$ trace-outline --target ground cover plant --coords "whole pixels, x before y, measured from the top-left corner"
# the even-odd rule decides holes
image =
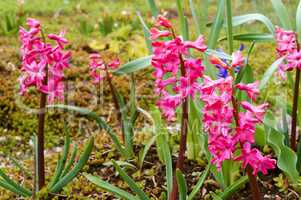
[[[0,161],[0,199],[166,199],[170,200],[213,199],[299,199],[301,166],[300,115],[301,103],[299,99],[300,72],[301,2],[294,0],[245,1],[239,0],[165,0],[125,1],[121,0],[103,1],[80,1],[74,0],[42,2],[34,0],[13,2],[4,0],[0,4],[1,15],[0,34],[0,55],[3,60],[0,64]]]

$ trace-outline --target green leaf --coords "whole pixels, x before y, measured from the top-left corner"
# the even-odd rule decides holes
[[[267,137],[267,142],[273,149],[274,150],[277,157],[277,164],[278,168],[282,170],[289,178],[293,183],[297,183],[299,175],[299,174],[296,168],[297,161],[297,157],[295,152],[284,144],[284,135],[280,133],[276,130],[272,128],[271,127]]]
[[[9,184],[5,181],[1,179],[0,180],[0,187],[4,187],[3,188],[8,190],[14,193],[24,197],[30,197],[31,195],[30,193],[30,195],[26,193],[25,193],[21,190],[20,190]]]
[[[234,16],[232,20],[232,26],[234,27],[247,23],[255,21],[259,21],[263,23],[267,28],[270,32],[272,34],[274,34],[275,29],[273,23],[265,16],[261,14],[257,13],[253,13],[251,14],[247,14],[238,16]]]
[[[248,178],[247,176],[243,176],[241,177],[231,185],[224,190],[221,195],[219,195],[222,199],[226,199],[230,197],[233,193],[237,192],[242,186],[248,182]]]
[[[187,158],[189,159],[193,159],[195,160],[199,158],[201,149],[201,140],[200,136],[201,130],[201,116],[199,111],[195,103],[192,99],[189,99],[189,118],[188,116],[189,121],[188,125],[187,142]]]
[[[114,160],[112,160],[113,164],[115,168],[118,172],[122,179],[126,182],[133,192],[139,196],[141,200],[149,200],[149,198],[147,196],[139,187],[132,178],[128,176]]]
[[[193,19],[195,26],[196,30],[196,34],[199,35],[201,34],[201,28],[199,16],[198,17],[197,12],[195,8],[193,0],[189,0],[190,9],[192,14]]]
[[[148,4],[151,10],[152,14],[152,16],[157,17],[157,16],[159,12],[154,0],[148,0]]]
[[[208,48],[213,49],[215,48],[217,43],[218,37],[222,28],[223,24],[224,14],[225,4],[225,0],[219,0],[218,2],[216,15],[213,23],[212,28],[209,35],[208,46]]]
[[[154,122],[153,134],[156,135],[163,135],[163,137],[167,136],[167,134],[162,121],[160,110],[157,107],[153,106],[155,107],[151,108],[151,116]],[[162,143],[162,137],[157,137],[156,142],[156,148],[159,159],[159,160],[165,164],[166,164],[164,158],[164,153],[161,145],[159,144]]]
[[[259,88],[261,90],[265,87],[269,80],[272,76],[274,72],[278,69],[279,64],[281,64],[284,58],[285,57],[280,57],[282,58],[277,59],[268,69],[264,74],[261,80]]]
[[[176,172],[176,177],[179,190],[179,199],[182,200],[186,200],[187,192],[187,186],[184,176],[181,171],[177,169]]]
[[[23,193],[25,194],[23,195],[31,196],[32,194],[33,193],[29,190],[23,187],[12,180],[1,170],[3,169],[0,169],[0,175],[7,184],[19,191]]]
[[[55,173],[51,182],[49,185],[49,187],[51,187],[55,184],[56,184],[59,179],[60,178],[65,166],[69,151],[71,140],[70,142],[70,137],[68,132],[65,137],[65,143],[63,152],[63,156],[58,160],[57,166],[55,172]]]
[[[122,190],[115,186],[104,181],[98,177],[88,174],[84,174],[84,175],[88,180],[96,185],[101,188],[112,193],[118,198],[122,198],[126,200],[140,200],[140,199],[123,190]]]
[[[251,41],[262,42],[273,41],[274,39],[273,35],[272,34],[260,33],[245,33],[243,34],[237,34],[233,35],[233,39],[235,40],[242,41]],[[223,37],[218,40],[221,41],[227,40],[227,37]]]
[[[164,135],[159,135],[158,138],[159,142],[159,146],[160,146],[163,152],[163,157],[165,162],[166,168],[166,175],[167,189],[168,197],[172,191],[173,179],[172,159],[169,147],[168,143],[165,138]]]
[[[140,169],[142,168],[145,157],[150,148],[155,142],[157,138],[157,136],[160,134],[157,134],[153,136],[147,143],[144,147],[139,153],[138,165]]]
[[[145,56],[147,57],[140,58],[129,62],[120,67],[120,68],[112,73],[115,75],[123,75],[131,73],[144,69],[149,66],[150,66],[151,62],[151,57],[153,56]]]
[[[177,9],[179,18],[180,18],[180,22],[181,32],[184,40],[187,40],[188,38],[185,22],[185,19],[184,12],[182,4],[182,0],[176,0]]]
[[[261,126],[256,126],[256,129],[254,137],[255,139],[255,143],[260,146],[263,147],[264,147],[265,144],[266,146],[266,136],[264,128]]]
[[[195,196],[200,190],[205,180],[209,174],[210,170],[212,166],[210,163],[211,162],[209,162],[206,167],[206,168],[200,177],[197,183],[193,188],[192,192],[189,195],[187,199],[188,200],[193,200]]]
[[[62,188],[72,181],[77,175],[87,162],[92,151],[94,144],[94,138],[92,137],[87,143],[84,150],[79,159],[79,160],[72,170],[59,180],[55,185],[50,188],[49,189],[50,192],[55,193],[59,192]]]
[[[296,28],[298,35],[298,41],[301,41],[301,1],[299,1],[298,7],[296,13]]]
[[[201,0],[200,7],[200,32],[203,33],[205,32],[206,27],[208,20],[208,16],[209,4],[209,0]]]
[[[233,39],[235,40],[242,41],[250,41],[263,42],[272,41],[274,40],[274,36],[272,34],[260,33],[246,33],[244,34],[237,34],[233,35]],[[220,41],[221,41],[225,39],[228,39],[226,38],[221,38]]]
[[[32,173],[19,162],[19,161],[12,157],[9,157],[9,158],[15,166],[21,170],[27,177],[32,177]]]
[[[145,39],[145,40],[150,56],[153,52],[150,38],[150,33],[149,29],[143,19],[140,12],[137,11],[137,15],[142,26]]]
[[[70,159],[66,165],[66,166],[60,177],[64,177],[70,170],[73,164],[76,157],[76,156],[78,149],[77,144],[75,144],[73,148],[73,151],[72,151]]]
[[[278,17],[280,21],[281,26],[285,29],[288,30],[292,30],[292,26],[290,17],[289,16],[288,12],[285,6],[281,0],[271,0],[273,8],[274,8],[275,12]]]
[[[103,129],[108,133],[115,145],[118,150],[121,154],[121,155],[125,157],[129,157],[128,153],[121,144],[118,138],[116,133],[113,130],[102,118],[98,117],[96,113],[91,111],[87,109],[74,106],[59,104],[55,105],[49,105],[46,107],[51,108],[56,108],[65,110],[72,111],[76,112],[80,114],[88,117],[94,119],[99,126],[99,127]]]

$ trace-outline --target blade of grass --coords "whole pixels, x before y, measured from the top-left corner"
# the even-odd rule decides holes
[[[84,174],[85,177],[91,182],[101,188],[112,193],[118,198],[122,198],[126,200],[140,200],[140,199],[123,190],[122,190],[115,186],[104,181],[98,177],[94,176],[90,174]]]
[[[206,168],[200,177],[197,183],[193,188],[192,192],[189,195],[187,199],[188,200],[193,200],[195,196],[200,190],[205,180],[209,174],[210,170],[212,165],[209,163],[211,162],[209,162],[206,167]]]
[[[176,177],[179,190],[179,199],[182,200],[186,200],[187,192],[187,186],[184,176],[181,171],[177,169],[176,172]]]
[[[141,200],[149,200],[149,199],[146,194],[142,191],[132,178],[128,176],[114,160],[112,160],[112,162],[115,168],[118,172],[122,179],[126,182],[133,192],[139,196]]]
[[[85,148],[77,163],[72,170],[58,181],[54,186],[49,189],[50,192],[55,193],[59,192],[62,188],[72,181],[79,172],[84,166],[87,162],[92,151],[94,144],[94,138],[92,137],[87,143]]]

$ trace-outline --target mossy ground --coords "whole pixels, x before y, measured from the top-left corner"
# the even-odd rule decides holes
[[[69,104],[86,107],[95,110],[111,124],[117,125],[108,88],[103,86],[102,105],[96,105],[97,87],[90,82],[88,74],[88,56],[90,52],[97,51],[104,54],[109,59],[112,55],[120,57],[122,63],[148,54],[143,35],[142,29],[136,14],[137,9],[141,12],[144,18],[150,25],[153,21],[149,9],[144,0],[108,0],[104,1],[90,0],[85,1],[75,0],[56,0],[48,1],[32,0],[26,1],[22,8],[16,1],[2,0],[0,4],[0,23],[4,22],[4,16],[8,13],[15,15],[24,14],[29,17],[40,19],[46,32],[58,33],[63,28],[67,30],[66,38],[71,42],[68,47],[72,52],[71,68],[66,71],[69,91],[67,100]],[[18,96],[17,78],[20,63],[19,54],[19,42],[17,38],[17,34],[0,32],[0,158],[1,166],[12,166],[7,158],[12,155],[31,169],[32,163],[32,149],[30,139],[37,130],[37,118],[33,110],[38,104],[38,94],[34,91],[23,97]],[[90,160],[84,171],[102,175],[110,173],[110,177],[103,177],[111,180],[122,187],[127,187],[122,181],[116,178],[112,167],[103,167],[103,163],[109,160],[117,155],[105,133],[97,128],[96,124],[79,116],[51,110],[47,115],[46,132],[47,164],[48,176],[55,166],[58,148],[62,146],[64,138],[63,133],[63,124],[66,119],[70,127],[73,142],[81,144],[92,134],[96,137],[96,147]],[[151,151],[147,159],[152,165],[146,164],[142,170],[132,174],[146,190],[156,199],[163,195],[164,190],[156,181],[162,184],[163,168],[156,158],[155,151]],[[73,199],[113,199],[109,194],[88,183],[84,176],[80,176],[61,193]],[[260,79],[262,75],[275,59],[275,48],[273,43],[257,43],[250,59],[250,64],[253,69],[255,78]],[[136,74],[138,103],[143,108],[147,110],[154,100],[152,89],[150,70],[147,69]],[[260,12],[270,17],[276,25],[278,20],[272,10],[270,4],[262,1],[236,0],[233,6],[235,15],[256,12]],[[290,90],[285,82],[280,82],[275,76],[261,95],[261,99],[274,103],[277,98],[287,96]],[[161,12],[167,12],[175,24],[177,24],[176,7],[175,0],[162,0],[157,2]],[[234,29],[234,33],[253,32],[266,32],[266,28],[256,22],[248,25]],[[129,83],[128,78],[117,78],[114,82],[123,94],[127,94],[129,90]],[[99,22],[110,19],[114,21],[111,32],[100,31]],[[142,128],[136,136],[137,147],[151,134]],[[190,37],[195,38],[195,32],[188,5],[185,0],[186,13],[189,18]],[[205,196],[211,190],[218,188],[213,179],[209,179],[206,184],[207,191],[203,191]],[[0,199],[10,199],[15,198],[12,193],[0,189]],[[286,1],[291,14],[295,12],[297,0]],[[209,9],[209,19],[211,21],[215,13],[216,6],[212,3]],[[18,181],[24,181],[17,169],[11,167],[9,171],[17,175]],[[202,171],[203,167],[194,162],[192,170],[196,173]],[[225,41],[218,46],[227,50]],[[28,185],[32,184],[30,177],[24,182]],[[245,54],[250,45],[250,43],[244,43],[246,47]],[[241,42],[235,42],[235,47],[238,48]],[[224,29],[220,37],[226,36]],[[190,176],[197,176],[189,171]],[[277,106],[271,109],[277,110]],[[209,35],[207,30],[205,35]]]

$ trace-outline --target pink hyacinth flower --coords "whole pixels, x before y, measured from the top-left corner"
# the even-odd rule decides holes
[[[40,22],[37,20],[32,18],[28,18],[26,22],[27,25],[31,28],[39,28],[40,26]]]
[[[169,20],[164,17],[161,15],[160,14],[157,18],[156,26],[157,25],[158,26],[162,26],[166,28],[171,28],[172,26]]]
[[[48,38],[52,40],[55,40],[59,47],[62,48],[64,48],[62,47],[66,44],[68,44],[68,40],[64,38],[64,32],[62,32],[58,35],[54,34],[48,34]]]
[[[150,29],[150,33],[151,37],[149,37],[153,40],[155,40],[162,37],[167,37],[171,34],[170,33],[169,31],[161,31],[154,27]]]
[[[276,27],[275,32],[275,36],[277,47],[276,49],[280,57],[293,52],[296,50],[296,33],[292,31],[286,31],[283,29],[279,27]]]
[[[248,97],[252,99],[253,100],[255,100],[258,95],[259,95],[259,91],[258,87],[259,85],[259,81],[255,81],[254,83],[245,84],[241,83],[237,84],[238,85],[234,86],[242,91],[245,91],[247,93]]]
[[[110,67],[112,69],[116,69],[120,66],[120,62],[119,59],[116,59],[114,60],[109,63],[108,62],[108,67]]]
[[[235,51],[237,52],[233,52],[232,55],[232,61],[231,65],[232,67],[243,66],[244,62],[244,57],[242,55],[241,51]]]
[[[244,102],[241,102],[241,106],[246,110],[252,113],[255,117],[255,118],[261,122],[262,121],[266,110],[268,106],[268,103],[260,104],[262,105],[255,106],[250,103],[246,101],[242,101]]]
[[[184,45],[188,48],[193,48],[199,51],[204,52],[207,50],[207,45],[206,47],[203,35],[201,35],[196,39],[197,40],[193,42],[191,41],[186,41]]]

